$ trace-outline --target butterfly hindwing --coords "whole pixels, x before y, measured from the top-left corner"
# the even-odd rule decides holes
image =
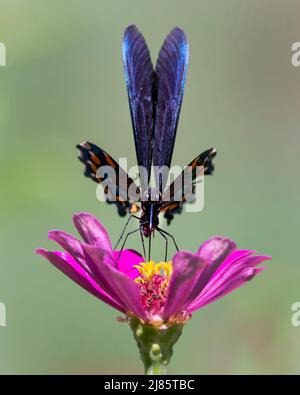
[[[217,154],[214,148],[207,150],[200,154],[190,162],[186,168],[175,180],[164,193],[163,198],[164,203],[161,210],[169,225],[175,214],[180,214],[184,204],[190,199],[187,199],[188,195],[193,194],[195,189],[196,182],[199,175],[212,175],[214,170],[213,160]],[[188,178],[184,176],[189,175]]]
[[[89,142],[84,142],[76,146],[80,151],[79,159],[85,166],[84,175],[89,178],[98,183],[105,183],[104,191],[107,196],[107,202],[110,204],[116,204],[120,215],[123,216],[130,212],[133,207],[133,203],[128,196],[128,189],[135,190],[137,197],[139,194],[139,189],[134,182],[112,157],[102,149],[94,144]],[[101,167],[103,171],[101,175]],[[138,206],[134,205],[134,209]],[[107,168],[109,171],[105,172]]]

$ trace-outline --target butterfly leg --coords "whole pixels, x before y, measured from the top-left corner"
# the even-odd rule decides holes
[[[148,253],[148,261],[152,260],[151,259],[151,245],[152,235],[150,234],[149,238]]]
[[[140,227],[139,227],[141,239],[143,251],[144,257],[146,260],[146,253],[144,240],[144,236],[142,231],[141,224]]]
[[[179,248],[173,235],[172,235],[166,231],[159,228],[156,229],[161,233],[162,233],[167,236],[171,238],[177,251],[179,251]]]
[[[120,236],[117,242],[114,247],[114,251],[115,249],[116,251],[117,247],[123,238],[125,233],[125,231],[127,227],[128,226],[131,219],[134,218],[138,219],[139,220],[140,218],[134,215],[130,215],[130,216],[126,222],[124,227],[123,228]]]
[[[157,228],[157,229],[159,233],[165,240],[165,246],[166,244],[165,251],[165,262],[167,262],[168,250],[168,240],[167,238],[161,230]]]
[[[125,245],[129,236],[139,231],[140,231],[140,227],[132,231],[128,232],[123,243],[120,252],[119,250],[118,259],[119,260]]]

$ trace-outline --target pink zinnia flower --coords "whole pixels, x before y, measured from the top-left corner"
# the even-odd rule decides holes
[[[74,224],[84,242],[63,231],[53,230],[49,232],[49,238],[57,242],[65,251],[50,251],[40,248],[35,251],[46,258],[55,266],[79,285],[104,302],[125,314],[133,330],[139,345],[142,357],[147,370],[147,363],[151,365],[151,361],[145,362],[145,352],[148,359],[155,354],[153,346],[158,346],[157,354],[163,353],[156,336],[160,338],[166,334],[168,339],[172,335],[171,348],[180,335],[183,325],[191,316],[193,312],[219,299],[249,281],[262,271],[265,267],[257,267],[260,263],[271,258],[267,256],[256,255],[254,250],[237,250],[234,242],[227,238],[217,236],[210,239],[200,246],[197,252],[180,251],[176,253],[170,262],[145,262],[142,256],[131,250],[124,250],[118,260],[119,252],[113,250],[110,238],[105,228],[95,217],[88,213],[74,214]],[[145,340],[141,334],[141,327],[147,334],[147,342],[151,336],[155,338],[150,345],[145,346]],[[169,349],[169,355],[162,356],[167,364],[172,353]],[[165,339],[160,343],[166,343]]]

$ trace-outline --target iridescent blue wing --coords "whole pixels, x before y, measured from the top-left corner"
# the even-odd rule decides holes
[[[186,34],[176,26],[166,38],[160,51],[155,69],[157,76],[157,99],[155,119],[153,156],[153,164],[161,169],[163,166],[170,167],[174,146],[177,128],[180,112],[183,96],[188,66],[189,49]],[[167,179],[167,172],[160,175],[159,180],[156,175],[156,181],[162,193],[164,189]]]
[[[107,203],[117,205],[119,215],[123,216],[130,212],[136,212],[139,208],[134,202],[139,201],[139,197],[140,193],[139,189],[132,179],[128,175],[110,155],[105,151],[91,142],[84,142],[76,146],[78,147],[79,153],[79,160],[85,165],[84,174],[85,176],[102,185],[104,188]]]
[[[137,28],[132,25],[125,30],[122,50],[126,84],[128,93],[129,103],[133,129],[136,152],[138,165],[147,170],[147,176],[140,173],[142,191],[147,189],[150,175],[152,160],[152,142],[154,127],[154,102],[153,98],[155,86],[155,74],[151,60],[149,50],[144,38]]]

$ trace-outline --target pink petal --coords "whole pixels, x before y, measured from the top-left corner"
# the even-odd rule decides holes
[[[196,303],[188,307],[188,312],[191,313],[211,303],[216,301],[221,298],[222,298],[227,294],[232,292],[236,289],[240,287],[252,279],[262,271],[266,268],[261,267],[257,268],[248,269],[238,275],[233,279],[227,282],[224,287],[221,287],[208,295],[207,295],[202,298],[201,297],[196,305]]]
[[[203,298],[207,293],[210,294],[215,290],[219,288],[224,284],[226,284],[236,277],[242,272],[246,270],[251,269],[259,264],[265,260],[265,257],[261,256],[251,256],[247,255],[241,255],[240,258],[232,259],[229,256],[228,262],[225,262],[224,264],[211,279],[199,297],[199,298]]]
[[[49,239],[56,241],[59,245],[67,251],[76,261],[82,265],[85,270],[89,272],[92,277],[95,277],[95,271],[94,273],[95,266],[94,262],[93,262],[88,259],[86,259],[85,254],[82,247],[82,243],[73,236],[63,231],[55,230],[51,230],[48,234]],[[115,260],[111,259],[110,261],[115,267],[116,265]],[[107,250],[103,249],[106,254],[111,254]]]
[[[185,253],[177,253],[173,259],[173,266],[174,270],[172,276],[169,288],[167,302],[164,311],[164,319],[167,319],[173,315],[183,310],[197,298],[211,278],[213,274],[221,264],[226,257],[236,248],[236,244],[228,238],[214,237],[204,243],[199,249],[197,254]]]
[[[253,250],[235,250],[226,258],[214,273],[210,282],[211,284],[214,280],[214,279],[218,278],[220,272],[224,273],[228,269],[225,269],[239,262],[244,258],[248,257],[252,255],[257,251]]]
[[[65,250],[79,263],[83,266],[83,268],[89,272],[89,274],[93,274],[92,273],[86,262],[80,241],[76,239],[73,235],[69,234],[66,232],[58,230],[53,230],[48,232],[48,237],[50,240],[54,240],[56,242]]]
[[[89,292],[107,304],[113,307],[122,312],[125,312],[125,308],[122,304],[118,303],[102,289],[79,264],[75,261],[71,255],[65,252],[55,251],[49,251],[40,248],[35,251],[44,257],[56,267],[76,283]]]
[[[200,246],[197,252],[198,256],[209,264],[211,269],[211,274],[213,274],[220,265],[229,254],[236,248],[236,244],[231,240],[227,238],[217,236],[208,240]]]
[[[203,288],[208,280],[207,276],[208,274],[209,265],[198,256],[198,255],[187,252],[178,252],[173,258],[173,271],[169,286],[168,294],[166,304],[163,313],[163,319],[167,320],[174,315],[184,310],[186,305],[190,303],[200,291],[198,290]]]
[[[85,244],[83,248],[86,253],[99,269],[98,278],[99,283],[105,291],[111,294],[112,291],[126,307],[126,312],[130,312],[143,320],[147,320],[147,314],[142,305],[140,293],[137,284],[129,277],[117,269],[109,262],[106,260],[112,259],[107,255],[101,258],[101,251],[97,247]]]
[[[123,250],[119,258],[119,252],[121,251],[115,251],[114,250],[113,255],[117,263],[117,268],[122,272],[126,274],[131,278],[134,279],[139,275],[139,271],[135,268],[133,266],[145,261],[145,259],[137,252],[133,250]]]
[[[95,245],[99,247],[108,251],[112,251],[112,247],[110,238],[104,226],[100,222],[97,218],[88,213],[82,212],[80,213],[74,214],[73,219],[74,224],[84,241],[88,244]]]
[[[227,262],[225,262],[214,277],[207,284],[196,300],[188,307],[188,311],[192,312],[226,295],[247,282],[261,272],[265,268],[256,268],[257,265],[266,260],[271,259],[271,257],[265,256],[248,256],[253,251],[240,251],[240,254],[236,253],[233,257],[229,257]]]

